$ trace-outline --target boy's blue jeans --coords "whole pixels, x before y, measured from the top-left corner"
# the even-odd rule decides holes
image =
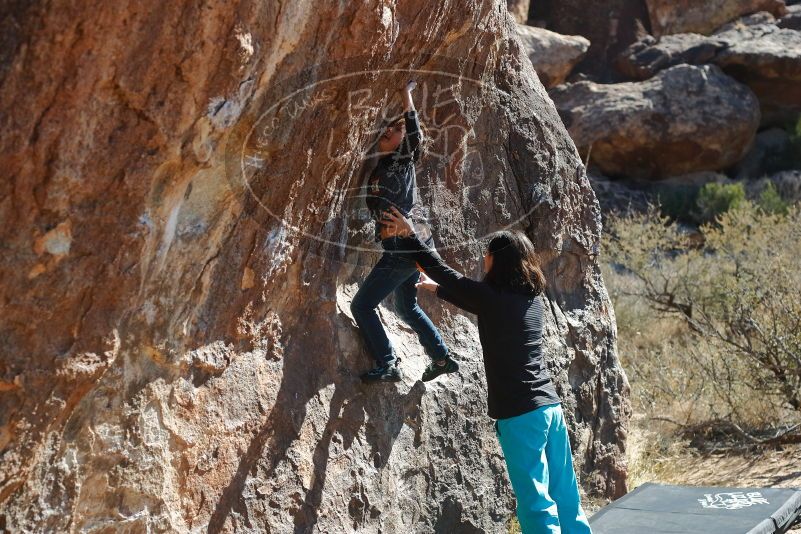
[[[496,420],[496,432],[503,451],[511,483],[517,499],[517,515],[523,534],[592,534],[580,501],[580,496],[573,467],[571,450],[561,404],[550,404],[518,416]]]
[[[397,250],[397,238],[391,237],[381,241],[384,253],[360,287],[351,304],[351,312],[364,337],[369,351],[379,366],[395,363],[396,357],[393,348],[378,315],[377,307],[390,293],[394,292],[396,313],[416,332],[423,347],[432,359],[444,359],[448,354],[448,350],[437,329],[418,305],[416,284],[420,276],[415,263],[409,255]],[[429,247],[433,247],[433,238],[429,237],[426,243]]]

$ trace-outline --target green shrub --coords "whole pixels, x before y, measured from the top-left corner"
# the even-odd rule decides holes
[[[716,218],[732,209],[736,208],[744,202],[746,197],[743,183],[723,184],[712,182],[704,185],[699,192],[697,200],[697,205],[700,222],[712,222]]]
[[[757,204],[764,212],[772,214],[787,214],[790,205],[782,199],[772,182],[768,182],[767,186],[761,191]]]

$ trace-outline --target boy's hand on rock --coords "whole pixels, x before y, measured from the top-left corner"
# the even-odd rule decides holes
[[[405,91],[410,92],[416,88],[417,82],[413,80],[409,80],[406,85],[405,87]]]

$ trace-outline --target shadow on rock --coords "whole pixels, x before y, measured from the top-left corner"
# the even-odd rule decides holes
[[[309,532],[317,522],[327,475],[329,457],[332,440],[341,440],[343,448],[350,449],[362,426],[366,425],[364,435],[370,448],[369,457],[376,468],[382,468],[387,464],[395,441],[406,419],[418,420],[420,412],[420,404],[425,388],[422,382],[416,382],[404,393],[407,383],[365,384],[350,370],[328,366],[328,372],[320,372],[303,356],[311,350],[319,351],[319,342],[315,340],[299,340],[292,351],[285,356],[282,382],[273,407],[264,423],[252,439],[227,487],[223,490],[209,521],[207,532],[217,533],[222,531],[230,514],[237,511],[249,524],[247,507],[243,493],[249,476],[257,476],[261,479],[270,480],[296,440],[307,415],[307,405],[325,386],[334,385],[334,392],[330,401],[326,425],[316,445],[312,456],[313,468],[312,483],[294,517],[295,533]],[[357,506],[349,511],[356,521],[362,515]],[[359,336],[355,328],[352,335]],[[357,355],[363,359],[363,351]]]

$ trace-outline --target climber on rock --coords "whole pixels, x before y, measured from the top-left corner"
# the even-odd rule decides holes
[[[367,382],[401,380],[398,358],[379,318],[377,307],[389,294],[394,292],[396,312],[417,334],[421,343],[432,361],[423,374],[423,381],[431,380],[444,373],[458,372],[458,364],[449,356],[449,350],[436,327],[418,305],[416,284],[421,276],[415,263],[396,251],[400,238],[379,223],[383,211],[393,206],[408,217],[419,210],[419,204],[416,189],[415,163],[419,160],[422,135],[412,97],[415,82],[409,81],[401,91],[404,107],[404,115],[387,124],[375,145],[377,164],[368,175],[366,203],[376,221],[375,240],[381,243],[383,254],[360,287],[351,304],[351,311],[375,363],[375,367],[362,375],[362,379]],[[426,229],[425,243],[433,248],[433,238]],[[424,232],[421,224],[419,231]]]
[[[495,421],[495,430],[503,452],[512,486],[517,498],[517,514],[523,534],[541,533],[590,534],[591,530],[580,502],[580,496],[572,461],[571,450],[560,401],[543,360],[543,293],[545,282],[532,242],[521,232],[500,231],[490,238],[484,257],[484,277],[482,281],[473,280],[450,268],[417,234],[412,222],[396,209],[392,207],[385,215],[383,224],[398,236],[397,249],[409,255],[425,272],[418,286],[434,292],[439,297],[477,316],[487,382],[488,413]]]

